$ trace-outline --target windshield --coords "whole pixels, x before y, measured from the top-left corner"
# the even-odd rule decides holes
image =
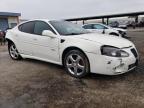
[[[76,35],[89,33],[90,32],[86,30],[76,24],[70,23],[72,22],[64,21],[50,21],[51,25],[55,28],[60,35]]]

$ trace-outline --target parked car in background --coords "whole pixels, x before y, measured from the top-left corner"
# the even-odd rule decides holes
[[[83,28],[88,30],[92,32],[95,32],[105,34],[118,36],[122,37],[127,38],[126,34],[126,30],[119,28],[113,28],[107,25],[99,23],[93,23],[91,24],[86,24],[82,26]]]
[[[8,48],[10,56],[13,60],[18,60],[22,58],[30,58],[44,61],[54,63],[60,65],[64,65],[68,73],[74,77],[79,78],[83,77],[89,73],[89,72],[108,75],[116,75],[124,73],[129,71],[133,69],[137,66],[138,62],[138,54],[134,44],[126,39],[114,36],[109,36],[101,34],[95,33],[91,33],[87,30],[84,29],[76,24],[70,23],[72,22],[62,21],[37,20],[30,20],[32,21],[25,22],[8,31],[6,35],[6,38],[8,42]]]
[[[118,21],[115,21],[111,22],[108,24],[110,27],[117,28],[119,27],[119,22]]]
[[[117,28],[127,29],[127,25],[125,24],[119,24],[119,26]]]
[[[123,23],[119,23],[118,21],[113,21],[115,22],[112,22],[108,25],[113,28],[118,28],[127,29],[127,24]]]

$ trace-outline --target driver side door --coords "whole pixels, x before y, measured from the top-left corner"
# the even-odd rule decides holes
[[[40,58],[38,59],[42,59],[46,61],[55,62],[59,62],[59,37],[53,38],[52,38],[48,36],[42,36],[42,32],[45,30],[49,30],[53,32],[55,34],[56,34],[55,32],[50,26],[47,22],[41,21],[35,21],[34,33],[35,35],[34,45],[33,52],[34,52],[34,56]]]

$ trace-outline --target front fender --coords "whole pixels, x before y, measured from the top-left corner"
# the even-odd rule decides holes
[[[70,39],[66,38],[68,39],[65,38],[65,42],[64,43],[60,43],[60,45],[58,46],[60,46],[59,50],[60,54],[60,58],[62,58],[62,55],[65,50],[66,49],[71,47],[80,49],[81,50],[85,53],[87,52],[88,53],[101,54],[101,53],[100,49],[102,45],[99,43],[87,40],[81,39],[76,39],[72,38]]]

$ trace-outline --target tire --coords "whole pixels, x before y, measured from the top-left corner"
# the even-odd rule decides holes
[[[67,72],[72,76],[76,78],[81,78],[85,76],[89,73],[90,69],[89,62],[86,56],[81,51],[77,50],[73,50],[69,51],[66,55],[64,59],[64,65]]]
[[[9,43],[8,45],[8,49],[10,57],[14,60],[18,60],[22,59],[22,58],[19,53],[14,43]]]

